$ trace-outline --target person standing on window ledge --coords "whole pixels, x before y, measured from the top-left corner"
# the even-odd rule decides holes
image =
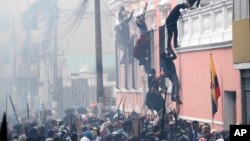
[[[167,29],[168,36],[167,43],[167,50],[172,50],[172,47],[171,42],[173,34],[174,34],[174,48],[176,48],[180,47],[177,42],[178,38],[178,35],[177,22],[180,16],[181,16],[180,9],[184,9],[189,8],[192,6],[188,3],[190,2],[187,0],[187,3],[184,3],[176,5],[170,13],[166,19],[166,21],[165,25]]]

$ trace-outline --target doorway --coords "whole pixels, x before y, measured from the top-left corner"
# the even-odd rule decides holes
[[[225,130],[229,130],[230,125],[235,124],[236,124],[236,92],[234,91],[225,91],[224,94],[224,128]]]

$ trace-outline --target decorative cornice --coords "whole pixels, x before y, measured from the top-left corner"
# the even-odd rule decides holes
[[[238,63],[233,65],[235,69],[243,70],[244,69],[250,69],[250,62],[247,62],[243,63]]]
[[[224,125],[224,122],[218,121],[212,121],[211,119],[207,119],[192,117],[184,116],[180,115],[182,116],[178,116],[182,119],[189,120],[194,121],[194,120],[205,123],[213,123],[218,125],[222,125],[220,126]]]
[[[216,2],[215,3],[207,5],[203,7],[196,8],[187,12],[183,16],[184,19],[189,17],[190,16],[197,15],[197,13],[208,14],[210,11],[215,10],[215,11],[218,10],[223,10],[220,8],[224,6],[223,5],[227,6],[228,7],[232,7],[233,5],[233,1],[231,0],[226,0],[222,1]]]
[[[134,94],[138,93],[143,94],[143,92],[142,88],[134,89],[133,88],[129,89],[122,88],[118,89],[116,87],[115,92],[118,93],[130,93],[130,94],[134,93]]]
[[[232,46],[232,41],[225,41],[227,42],[223,42],[208,44],[194,46],[182,47],[176,48],[177,53],[182,53],[195,51],[208,50],[222,48],[231,48]]]

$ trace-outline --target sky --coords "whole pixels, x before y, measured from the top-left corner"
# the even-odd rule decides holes
[[[77,18],[73,15],[77,13],[76,12],[81,0],[58,0],[59,21],[58,22],[58,32],[59,46],[66,52],[70,53],[74,53],[95,52],[95,35],[94,2],[93,0],[89,0],[88,7],[87,5],[86,13],[77,24],[73,29],[72,25],[73,19]],[[115,20],[115,17],[112,17],[112,12],[108,8],[108,0],[101,0],[102,34],[103,52],[110,52],[108,53],[114,52],[114,41],[113,20]],[[16,13],[24,11],[27,7],[29,2],[31,6],[36,0],[0,0],[0,13]]]
[[[93,0],[89,0],[85,15],[83,16],[82,20],[80,20],[75,28],[72,27],[72,20],[69,19],[76,18],[72,15],[76,14],[77,8],[79,5],[80,0],[58,0],[58,10],[59,14],[58,27],[58,47],[63,51],[65,55],[70,54],[70,55],[75,54],[93,54],[94,56],[95,50],[95,26],[94,21],[95,23],[94,12],[94,4]],[[110,15],[114,14],[109,10],[108,5],[108,0],[101,0],[102,33],[102,41],[103,53],[114,53],[114,36],[113,25],[115,18]],[[21,24],[21,12],[24,12],[27,8],[29,4],[32,5],[36,0],[0,0],[0,17],[5,14],[8,13],[15,16],[20,16],[16,19],[20,19],[14,24]],[[5,38],[4,35],[0,35],[0,45],[5,44],[10,44],[9,38]],[[24,37],[25,33],[20,30],[16,29],[16,35]],[[24,40],[25,39],[21,39],[21,43],[19,45],[23,44]],[[10,17],[9,21],[12,21],[12,17]],[[1,100],[5,100],[5,98],[1,98]],[[6,37],[10,37],[7,34]],[[10,51],[12,48],[10,45]],[[12,26],[10,28],[12,31]]]
[[[58,42],[60,47],[63,51],[66,56],[70,56],[74,58],[78,58],[81,54],[85,54],[85,56],[89,56],[91,60],[95,60],[95,24],[94,5],[94,0],[89,0],[84,16],[79,20],[75,26],[72,26],[72,22],[77,17],[75,16],[78,7],[81,0],[73,0],[70,3],[69,0],[59,0],[58,6],[59,10],[58,33]],[[101,19],[102,26],[101,24],[102,32],[102,42],[103,62],[103,66],[104,70],[108,69],[115,69],[114,38],[113,21],[115,17],[112,17],[111,9],[108,9],[108,0],[100,0],[101,11],[101,15],[102,21]],[[95,68],[95,63],[89,61],[90,66],[89,70],[93,69],[93,65]],[[79,60],[72,63],[78,64],[76,63],[84,60]],[[69,64],[66,65],[70,66]]]
[[[93,57],[95,57],[95,25],[94,4],[94,0],[87,0],[89,1],[86,7],[85,13],[83,15],[77,22],[76,24],[72,24],[76,18],[78,8],[82,0],[57,0],[58,8],[58,42],[59,54],[63,53],[65,55],[93,54]],[[115,49],[114,44],[114,32],[113,27],[117,16],[109,9],[108,4],[108,0],[100,0],[101,12],[102,49],[103,54],[107,53],[110,54],[114,54]],[[29,5],[31,6],[39,0],[0,0],[0,18],[8,12],[7,18],[10,22],[4,22],[5,25],[13,21],[12,15],[19,18],[15,18],[15,25],[22,24],[22,13],[27,9]],[[19,28],[15,28],[15,32],[19,41],[18,46],[24,45],[26,32],[19,29],[23,26],[19,26]],[[0,34],[0,41],[3,41],[2,44],[10,44],[10,40],[4,37],[3,39]],[[38,33],[41,37],[37,40],[43,40],[45,33]],[[52,1],[53,0],[40,0],[44,3]],[[10,30],[14,30],[12,24],[8,26]],[[11,45],[9,50],[12,51]],[[43,29],[42,32],[47,31]],[[1,29],[1,22],[0,24],[0,29]],[[4,25],[2,28],[6,28]],[[32,32],[33,36],[34,34],[33,30]],[[105,61],[105,58],[102,59]],[[4,20],[0,20],[0,22]],[[7,35],[2,35],[3,36]]]
[[[75,28],[72,29],[71,23],[73,23],[68,19],[72,19],[72,14],[73,15],[75,14],[79,1],[77,0],[70,2],[67,0],[60,0],[59,7],[59,12],[60,10],[59,17],[60,17],[58,26],[59,32],[58,36],[61,44],[60,44],[64,49],[64,51],[72,54],[73,53],[94,52],[95,50],[95,27],[94,6],[94,2],[93,0],[89,0],[89,2],[87,8],[83,17],[78,23]],[[101,5],[102,11],[101,9],[102,24],[101,29],[102,27],[102,42],[103,52],[114,52],[114,33],[112,24],[113,24],[112,17],[110,12],[108,8],[107,7],[107,0],[101,0]],[[68,35],[68,29],[71,29],[71,31]]]

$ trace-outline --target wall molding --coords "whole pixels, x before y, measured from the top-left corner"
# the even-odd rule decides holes
[[[238,70],[245,69],[250,69],[250,63],[249,62],[247,63],[238,63],[233,65],[235,69],[240,69]]]
[[[204,123],[208,123],[212,124],[212,120],[210,119],[205,119],[193,117],[183,116],[178,116],[182,119],[193,121],[196,121],[194,120]],[[219,125],[223,126],[224,124],[224,123],[220,121],[214,120],[213,123]]]
[[[225,42],[214,43],[210,44],[200,45],[185,47],[182,47],[176,48],[177,53],[193,52],[196,51],[210,50],[215,49],[230,48],[232,48],[232,41],[227,41]]]
[[[122,88],[118,89],[116,87],[115,92],[116,93],[127,93],[131,94],[138,93],[143,94],[143,89],[142,88],[136,89],[131,89],[133,88],[129,89]]]

